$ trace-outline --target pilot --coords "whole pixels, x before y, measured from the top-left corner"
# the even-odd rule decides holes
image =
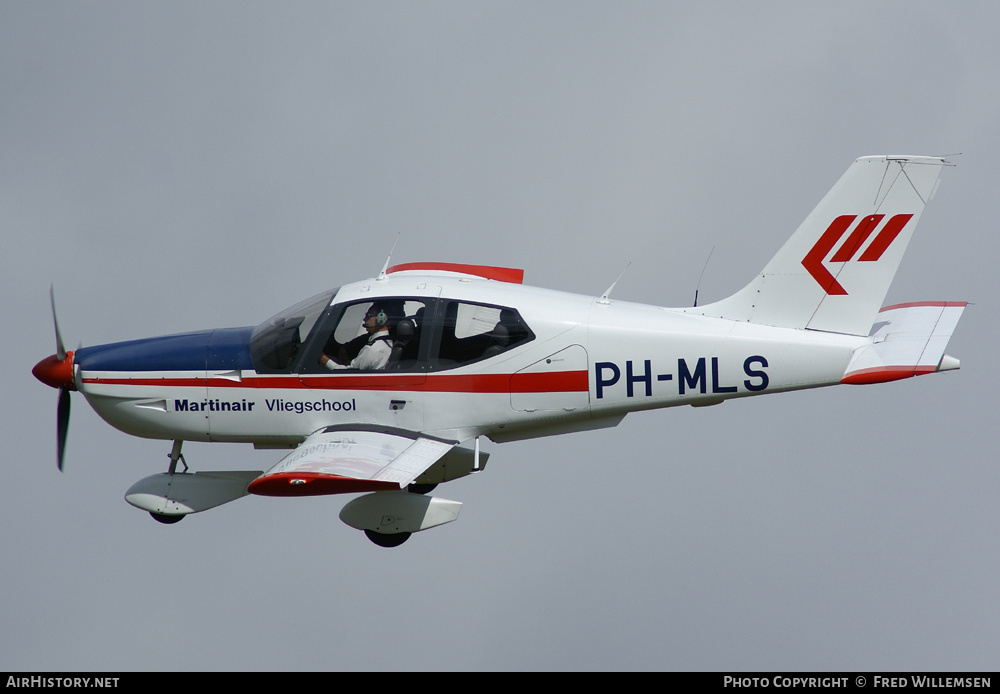
[[[368,334],[368,340],[351,362],[345,365],[339,364],[325,354],[321,354],[318,362],[330,370],[347,369],[372,370],[381,370],[385,368],[391,354],[392,342],[389,336],[389,317],[386,309],[374,303],[366,312],[363,321],[363,325]]]

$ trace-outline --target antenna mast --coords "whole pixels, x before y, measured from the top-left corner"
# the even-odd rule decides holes
[[[693,306],[696,307],[698,306],[698,298],[700,287],[701,282],[705,271],[715,248],[714,244],[708,256],[708,257],[699,277],[696,287]]]

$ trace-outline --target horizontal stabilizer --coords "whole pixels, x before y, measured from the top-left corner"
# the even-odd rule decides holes
[[[963,302],[924,302],[903,304],[882,308],[871,331],[872,342],[855,351],[841,381],[847,384],[865,384],[886,382],[939,371],[958,369],[958,360],[944,353],[953,332],[967,304]]]

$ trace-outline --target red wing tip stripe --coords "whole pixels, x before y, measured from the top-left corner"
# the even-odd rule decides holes
[[[415,262],[396,265],[387,269],[385,273],[390,274],[397,272],[414,271],[443,271],[469,275],[511,283],[519,284],[523,282],[524,271],[520,269],[491,266],[437,262]]]
[[[277,473],[272,475],[266,475],[256,479],[248,487],[248,492],[255,495],[285,497],[310,496],[379,491],[400,490],[399,483],[350,478],[336,475],[316,473]]]
[[[879,367],[855,371],[843,376],[840,382],[844,384],[860,385],[867,384],[884,383],[936,372],[936,366],[892,366],[890,367]]]
[[[884,312],[899,309],[915,307],[966,307],[968,302],[933,301],[932,301],[925,302],[910,302],[887,306],[880,309],[880,312]]]

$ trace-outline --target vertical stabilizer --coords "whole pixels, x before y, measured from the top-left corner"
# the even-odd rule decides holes
[[[857,159],[761,272],[747,286],[729,298],[687,312],[767,325],[859,335],[868,335],[924,207],[935,191],[944,158],[905,156],[871,156]]]

